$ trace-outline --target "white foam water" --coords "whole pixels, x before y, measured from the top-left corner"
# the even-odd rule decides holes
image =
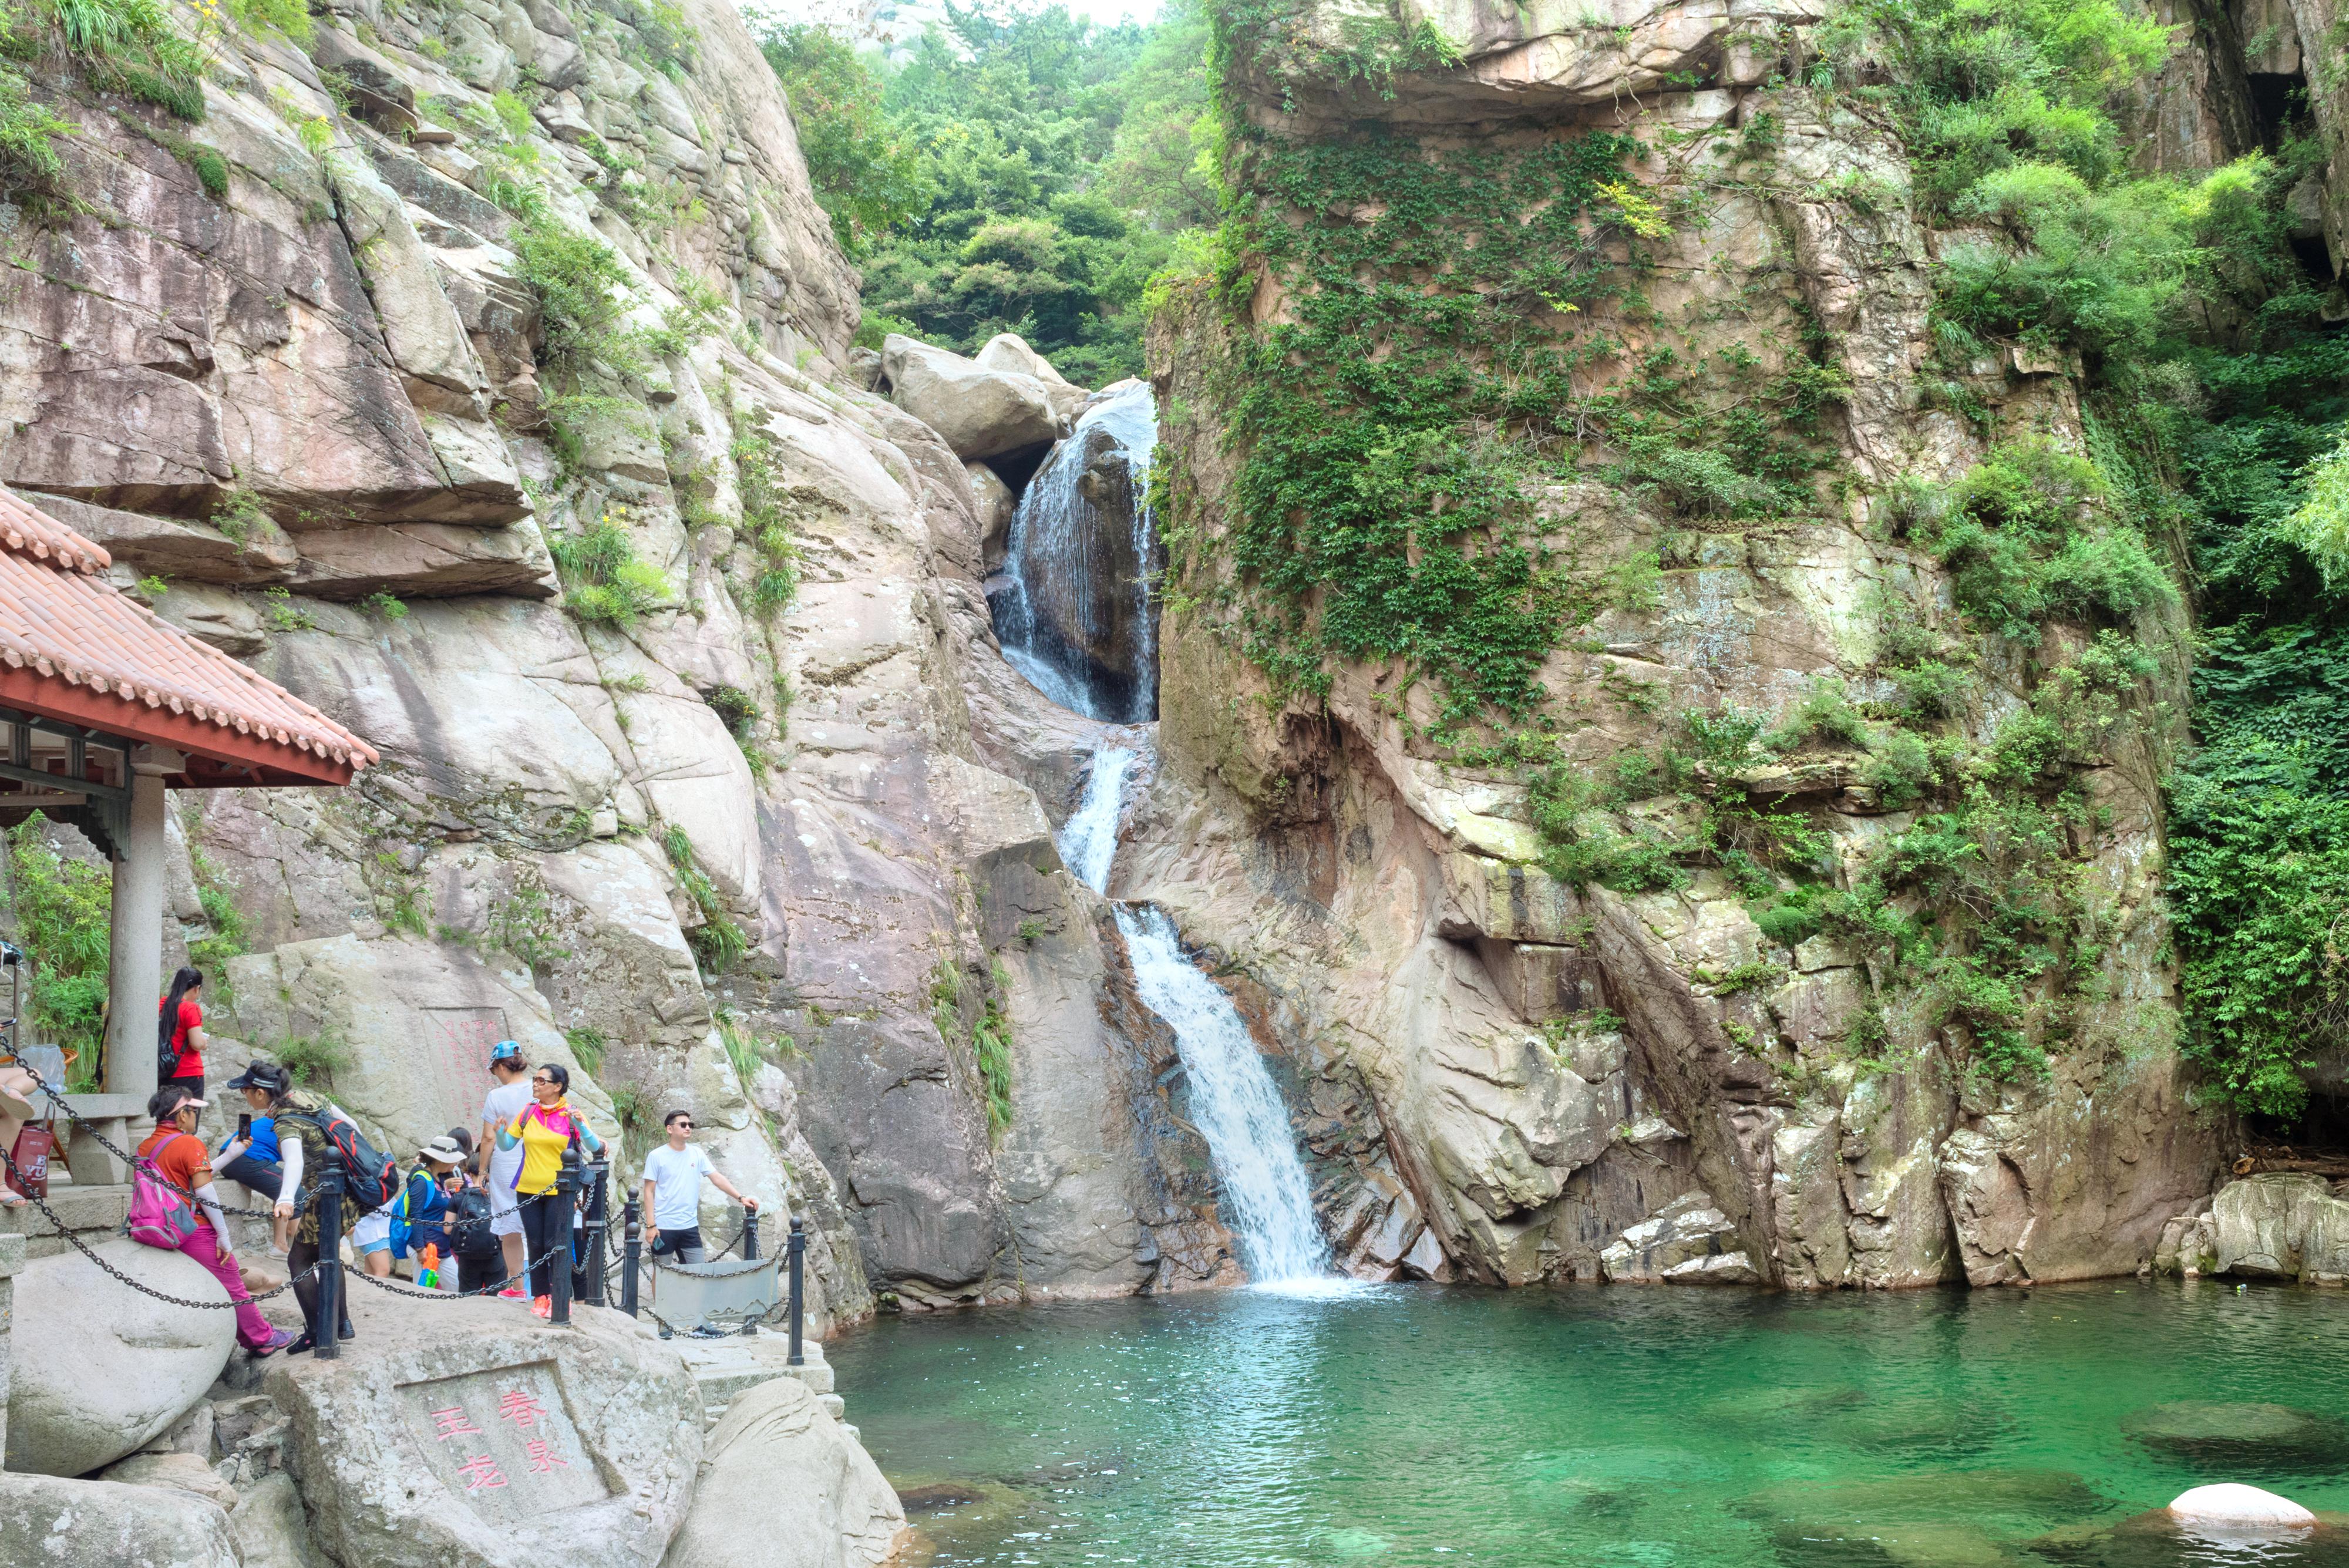
[[[1146,905],[1121,906],[1116,910],[1143,1002],[1174,1030],[1188,1079],[1190,1113],[1209,1147],[1218,1179],[1221,1218],[1233,1232],[1253,1283],[1294,1293],[1342,1294],[1352,1283],[1339,1277],[1312,1207],[1309,1180],[1279,1096],[1243,1019],[1226,993],[1185,956],[1173,923],[1164,912]]]
[[[1105,891],[1117,848],[1124,784],[1137,758],[1134,751],[1106,745],[1095,753],[1087,783],[1077,809],[1065,823],[1056,842],[1063,861],[1086,887],[1100,894]]]

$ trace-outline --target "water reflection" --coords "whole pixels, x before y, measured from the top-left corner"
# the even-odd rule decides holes
[[[2184,1534],[2150,1511],[2201,1480],[2247,1479],[2321,1511],[2349,1508],[2349,1475],[2320,1443],[2258,1449],[2259,1434],[2329,1433],[2349,1414],[2349,1302],[2335,1293],[2191,1291],[2135,1282],[1995,1293],[1803,1298],[1733,1292],[1591,1290],[1512,1293],[1387,1285],[1325,1301],[1253,1291],[889,1322],[845,1339],[833,1351],[854,1417],[892,1479],[906,1486],[960,1481],[984,1497],[925,1516],[916,1563],[1150,1563],[1155,1568],[1345,1563],[1869,1565],[2079,1564],[2094,1568],[2275,1563],[2349,1568],[2336,1529],[2267,1542]],[[2154,1433],[2226,1438],[2239,1419],[2258,1459],[2251,1473],[2215,1478],[2204,1458],[2144,1440]]]

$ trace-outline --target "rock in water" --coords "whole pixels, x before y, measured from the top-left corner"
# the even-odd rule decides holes
[[[2316,1518],[2312,1511],[2277,1494],[2240,1483],[2220,1483],[2194,1488],[2174,1499],[2168,1511],[2182,1522],[2236,1528],[2313,1526]]]
[[[987,369],[951,352],[894,333],[884,340],[883,369],[895,405],[932,427],[960,459],[968,460],[991,457],[1056,440],[1065,425],[1043,383],[1031,375]]]
[[[2333,1468],[2349,1459],[2349,1431],[2338,1421],[2318,1414],[2274,1404],[2185,1401],[2155,1406],[2133,1414],[2123,1422],[2124,1430],[2147,1448],[2216,1467],[2255,1466],[2265,1469],[2285,1462],[2302,1468]]]
[[[16,1279],[12,1382],[8,1392],[6,1469],[62,1477],[82,1475],[140,1449],[187,1414],[220,1374],[235,1345],[233,1313],[172,1305],[129,1289],[76,1251],[34,1261]],[[217,1280],[190,1258],[119,1239],[94,1249],[107,1262],[151,1288],[185,1300],[226,1303],[229,1297]]]
[[[46,1568],[241,1568],[226,1515],[213,1503],[182,1490],[5,1472],[0,1475],[0,1563]]]
[[[781,1377],[751,1388],[735,1400],[710,1436],[694,1505],[664,1561],[663,1568],[872,1568],[890,1556],[906,1522],[902,1507],[874,1463],[799,1381]],[[790,1499],[788,1510],[776,1507],[777,1499]]]
[[[682,1361],[651,1330],[607,1309],[577,1308],[568,1330],[540,1324],[510,1302],[459,1301],[430,1304],[364,1297],[353,1303],[357,1335],[332,1363],[305,1357],[272,1366],[265,1388],[292,1419],[287,1466],[300,1480],[315,1542],[336,1562],[375,1568],[495,1568],[560,1562],[569,1568],[653,1568],[687,1511],[702,1448],[700,1395]]]

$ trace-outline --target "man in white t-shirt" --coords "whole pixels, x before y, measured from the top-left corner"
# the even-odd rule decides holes
[[[755,1215],[758,1202],[740,1192],[726,1177],[715,1170],[705,1152],[690,1144],[696,1126],[691,1113],[676,1109],[665,1117],[666,1144],[647,1156],[643,1171],[642,1201],[653,1255],[687,1262],[701,1262],[707,1255],[698,1228],[699,1188],[705,1179]]]
[[[498,1238],[509,1284],[501,1296],[521,1299],[527,1255],[516,1189],[525,1154],[520,1144],[510,1149],[500,1149],[496,1134],[532,1103],[531,1069],[517,1042],[502,1041],[492,1046],[489,1066],[496,1084],[484,1099],[481,1132],[475,1147],[490,1156],[485,1183],[492,1203],[492,1233]]]

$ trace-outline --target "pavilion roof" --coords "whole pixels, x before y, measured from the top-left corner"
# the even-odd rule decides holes
[[[160,618],[107,581],[108,551],[0,488],[0,705],[190,753],[190,770],[173,782],[182,785],[343,784],[378,758],[373,748],[326,715],[228,655]]]

